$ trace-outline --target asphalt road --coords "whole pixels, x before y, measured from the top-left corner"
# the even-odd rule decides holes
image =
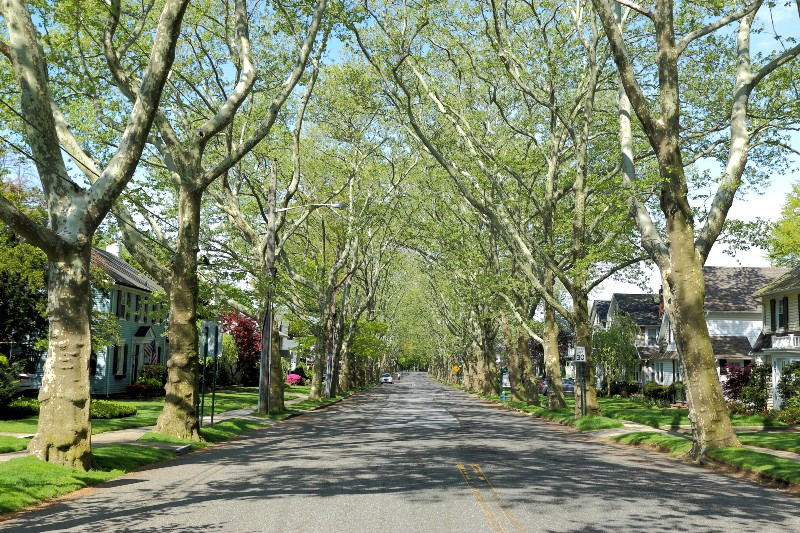
[[[392,385],[383,385],[324,410],[305,415],[243,437],[227,445],[177,458],[154,469],[134,473],[0,524],[0,530],[19,532],[59,531],[270,532],[454,532],[667,531],[783,532],[800,531],[800,498],[641,450],[598,441],[565,428],[507,411],[438,384],[423,374],[411,374]]]

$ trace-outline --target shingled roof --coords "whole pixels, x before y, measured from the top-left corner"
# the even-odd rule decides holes
[[[625,294],[615,293],[611,298],[617,302],[617,315],[625,314],[631,317],[636,324],[640,326],[660,324],[658,295],[652,294]]]
[[[748,339],[746,336],[712,336],[711,339],[713,353],[718,358],[735,358],[739,357],[743,358],[748,356],[752,348]]]
[[[592,307],[595,314],[601,322],[605,323],[607,319],[608,310],[610,305],[610,300],[594,300]]]
[[[753,297],[759,298],[785,292],[794,291],[800,289],[800,265],[799,265],[779,278],[758,289],[758,290],[753,293]]]
[[[153,292],[161,289],[160,286],[140,272],[135,268],[117,256],[106,251],[95,248],[92,249],[91,260],[92,264],[102,268],[117,284],[148,292]]]
[[[702,267],[705,279],[705,311],[756,312],[761,312],[761,303],[752,297],[754,291],[774,281],[788,273],[790,269],[770,267]]]

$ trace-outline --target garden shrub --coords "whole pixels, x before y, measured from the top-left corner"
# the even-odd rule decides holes
[[[7,405],[0,409],[0,419],[7,420],[13,420],[25,418],[32,416],[37,416],[39,413],[39,403],[35,398],[18,397],[13,400]]]
[[[139,383],[135,383],[126,386],[126,394],[129,398],[136,399],[144,397],[146,393],[146,385]]]
[[[660,385],[653,381],[650,381],[645,384],[642,390],[643,395],[648,399],[660,401],[669,401],[671,397],[671,392],[669,386]]]
[[[679,401],[685,401],[684,386],[683,381],[674,381],[669,387],[669,391],[672,402]]]
[[[158,364],[146,364],[142,366],[139,376],[141,381],[141,379],[154,379],[160,381],[163,386],[167,383],[168,371],[166,365]]]
[[[17,374],[19,370],[18,365],[9,363],[8,358],[4,355],[0,355],[0,410],[8,406],[17,395],[17,384],[18,386]]]
[[[751,407],[740,401],[731,400],[731,401],[725,402],[730,416],[731,415],[740,414],[744,414],[751,415],[753,410]]]
[[[795,361],[785,366],[781,371],[780,379],[777,388],[777,390],[785,402],[796,396],[800,396],[800,361]]]
[[[615,382],[611,384],[611,395],[613,396],[628,397],[639,392],[640,386],[635,383]]]
[[[749,373],[749,379],[746,385],[742,388],[739,399],[746,404],[752,406],[754,411],[766,412],[767,408],[768,400],[771,394],[772,375],[772,371],[771,367],[762,364],[753,366]]]
[[[301,383],[303,378],[299,375],[295,374],[289,374],[286,378],[286,383],[293,386],[298,384]]]
[[[144,385],[144,391],[142,393],[143,397],[156,397],[165,395],[165,391],[164,384],[161,383],[160,380],[152,378],[141,378],[137,381],[137,385]]]
[[[800,424],[800,405],[795,407],[785,407],[779,410],[772,412],[772,416],[778,420],[788,424],[797,425],[795,424]]]
[[[105,419],[122,418],[132,416],[137,413],[137,408],[133,405],[107,400],[92,400],[90,406],[90,417],[93,419]]]
[[[750,380],[752,365],[748,365],[742,368],[733,366],[728,367],[728,378],[722,385],[723,391],[726,399],[735,401],[740,399],[742,391]]]

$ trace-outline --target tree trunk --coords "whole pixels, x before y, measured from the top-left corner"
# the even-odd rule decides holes
[[[560,356],[558,342],[558,327],[555,320],[555,311],[551,305],[545,303],[544,334],[543,333],[545,366],[547,373],[547,381],[548,385],[547,394],[548,398],[547,407],[550,410],[566,407],[566,403],[564,398],[560,366]]]
[[[539,391],[535,381],[535,375],[530,353],[530,338],[524,329],[520,328],[517,339],[517,351],[520,358],[526,405],[540,405]]]
[[[155,430],[160,433],[190,440],[200,440],[199,427],[199,345],[197,327],[197,305],[198,293],[197,270],[197,256],[199,248],[199,229],[202,192],[182,182],[179,191],[179,231],[177,245],[171,268],[171,284],[170,297],[168,377],[164,407],[158,419]]]
[[[79,248],[64,248],[60,256],[48,262],[48,293],[49,347],[44,369],[44,374],[39,394],[40,410],[37,432],[28,447],[29,452],[44,461],[85,470],[92,468],[94,464],[91,446],[90,397],[90,373],[89,369],[91,353],[90,324],[92,301],[89,282],[90,248],[89,243]]]
[[[513,401],[526,401],[527,397],[525,383],[525,375],[522,357],[519,350],[518,336],[518,332],[510,327],[507,316],[503,316],[502,322],[503,332],[505,340],[506,349],[507,365],[509,373],[509,379],[511,386],[511,395]]]
[[[588,300],[587,295],[582,291],[575,289],[573,296],[573,311],[575,322],[575,345],[585,347],[586,355],[586,361],[583,365],[583,378],[585,382],[586,396],[586,416],[598,416],[600,411],[597,399],[596,380],[596,367],[591,351],[591,340],[589,319]],[[575,417],[581,417],[581,405],[584,400],[580,387],[575,387]]]
[[[270,397],[270,410],[273,412],[281,412],[285,410],[284,397],[284,392],[285,378],[282,365],[282,359],[280,355],[280,334],[277,327],[273,327],[273,337],[272,342],[273,344],[272,355]]]
[[[698,459],[709,449],[740,445],[732,427],[725,403],[711,345],[704,309],[705,289],[701,263],[695,252],[693,241],[693,232],[687,231],[682,235],[676,231],[670,231],[670,241],[672,269],[666,277],[672,297],[671,309],[676,342],[683,365],[684,382],[693,434],[694,441],[690,456]],[[668,227],[674,227],[675,223],[668,220]]]

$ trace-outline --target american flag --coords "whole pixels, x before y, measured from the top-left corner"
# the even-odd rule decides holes
[[[148,344],[144,345],[144,352],[145,364],[156,364],[158,363],[156,351],[156,345],[155,340]]]

